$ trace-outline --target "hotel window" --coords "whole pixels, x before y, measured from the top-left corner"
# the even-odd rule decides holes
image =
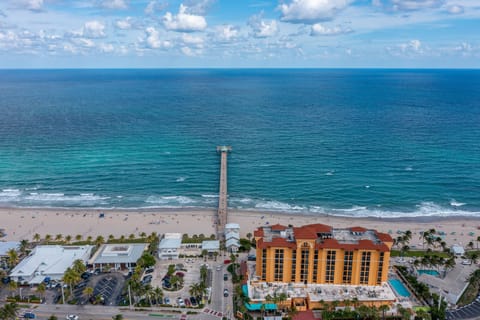
[[[348,284],[351,283],[352,276],[353,256],[354,252],[352,251],[345,251],[344,254],[344,261],[343,278],[343,282],[344,284]]]
[[[328,283],[334,283],[335,265],[336,255],[336,251],[334,250],[328,250],[327,253],[326,265],[325,282]]]
[[[302,246],[301,252],[300,279],[301,282],[305,282],[308,281],[308,275],[309,257],[310,249],[309,244],[305,242]]]
[[[283,274],[284,254],[284,250],[282,249],[275,249],[275,256],[274,275],[274,281],[282,282],[283,280]]]
[[[313,274],[312,281],[313,283],[317,283],[318,265],[318,250],[315,250],[314,253],[313,270]]]
[[[292,260],[291,271],[292,269],[291,278],[291,282],[295,282],[296,280],[296,255],[297,251],[296,250],[292,250]]]
[[[368,284],[369,274],[370,264],[371,256],[371,252],[362,252],[361,264],[360,269],[360,284]]]
[[[267,251],[268,250],[264,249],[262,251],[262,272],[261,279],[265,281],[266,279],[266,275],[267,255]]]
[[[380,285],[382,281],[382,277],[384,261],[384,254],[382,251],[379,255],[378,269],[377,276],[377,285]]]

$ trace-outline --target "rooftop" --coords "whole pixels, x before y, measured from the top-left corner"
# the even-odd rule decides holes
[[[89,263],[92,264],[125,263],[134,263],[141,257],[143,253],[147,248],[148,244],[144,243],[134,243],[130,244],[126,243],[120,244],[106,244],[102,245],[95,255],[90,259]]]
[[[340,228],[334,228],[330,226],[321,224],[312,224],[299,227],[277,225],[264,226],[257,229],[254,233],[256,237],[262,237],[258,244],[262,247],[275,246],[294,247],[297,240],[315,240],[317,248],[322,248],[326,247],[333,248],[341,248],[354,250],[360,248],[368,248],[374,250],[378,250],[385,251],[389,249],[383,242],[393,242],[393,239],[387,234],[381,233],[375,230],[369,230],[362,227]]]
[[[10,274],[10,276],[17,277],[28,277],[34,275],[40,275],[63,274],[66,269],[72,265],[74,261],[79,259],[84,261],[88,260],[93,247],[89,245],[83,246],[71,246],[49,245],[41,245],[32,250],[32,252],[15,267]]]
[[[314,284],[288,283],[272,282],[272,283],[247,281],[248,295],[252,303],[264,301],[267,296],[273,297],[282,293],[286,294],[288,298],[304,298],[308,297],[311,301],[330,301],[351,300],[356,298],[360,301],[391,301],[395,300],[395,295],[389,285],[386,282],[379,286],[353,285]]]

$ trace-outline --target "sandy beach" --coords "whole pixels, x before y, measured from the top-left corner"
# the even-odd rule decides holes
[[[142,232],[162,234],[168,232],[211,235],[215,232],[215,210],[200,209],[144,210],[110,210],[88,209],[70,209],[0,208],[0,228],[5,230],[6,236],[0,240],[32,240],[34,235],[38,233],[42,238],[49,234],[53,237],[58,234],[65,236],[69,235],[73,238],[79,234],[84,239],[90,236],[94,238],[101,234],[106,238],[110,235],[117,237],[123,236],[127,237],[131,234],[138,235]],[[420,218],[392,218],[388,219],[339,217],[335,216],[304,215],[231,210],[228,214],[229,222],[238,223],[241,228],[241,234],[244,238],[247,233],[252,233],[257,227],[268,224],[280,224],[297,226],[313,223],[321,223],[337,227],[361,226],[370,229],[376,229],[382,232],[389,233],[395,238],[401,231],[410,230],[414,234],[410,243],[413,247],[421,248],[420,232],[432,228],[444,233],[444,239],[449,245],[456,244],[467,245],[471,240],[476,244],[477,236],[480,236],[480,218],[459,217],[451,218],[434,217]],[[100,218],[100,213],[104,213],[104,217]]]

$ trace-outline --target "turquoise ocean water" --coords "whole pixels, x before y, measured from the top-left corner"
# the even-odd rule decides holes
[[[229,159],[229,206],[250,210],[281,211],[360,216],[404,216],[457,215],[480,216],[480,71],[469,70],[4,70],[0,71],[0,206],[128,208],[217,207],[219,157],[216,152],[216,145],[228,144],[234,147]]]

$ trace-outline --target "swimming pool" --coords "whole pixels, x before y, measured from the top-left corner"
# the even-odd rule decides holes
[[[395,291],[397,294],[403,297],[410,297],[411,294],[410,293],[400,280],[396,279],[390,279],[388,281],[391,286]]]
[[[435,276],[435,277],[439,277],[440,276],[439,272],[435,270],[423,269],[421,270],[417,270],[418,274],[420,275],[425,274]]]

